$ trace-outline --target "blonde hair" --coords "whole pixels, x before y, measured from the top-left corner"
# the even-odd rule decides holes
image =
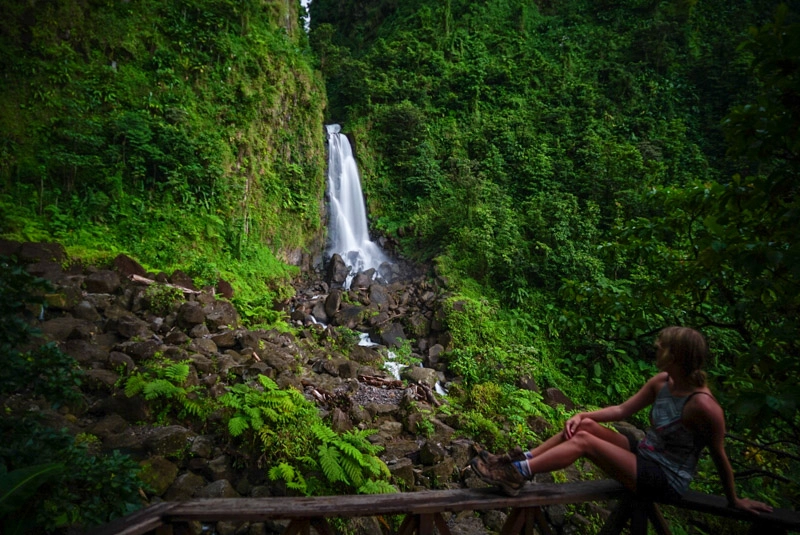
[[[669,357],[680,366],[681,370],[694,386],[699,387],[706,386],[706,374],[702,369],[708,356],[708,347],[705,337],[699,332],[688,327],[672,326],[662,329],[658,336],[658,343],[665,352],[665,356]]]

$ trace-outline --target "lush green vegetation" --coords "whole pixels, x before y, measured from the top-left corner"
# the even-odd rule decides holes
[[[447,318],[455,338],[452,365],[470,384],[495,383],[513,391],[514,376],[531,373],[542,386],[558,386],[582,404],[603,405],[629,396],[653,370],[651,344],[656,331],[669,324],[689,324],[708,333],[716,356],[712,369],[715,389],[728,410],[732,434],[752,442],[733,442],[733,458],[748,479],[744,488],[773,502],[797,500],[798,461],[792,453],[798,443],[798,275],[796,257],[798,152],[800,27],[797,12],[771,1],[715,1],[625,0],[612,2],[499,0],[477,4],[460,0],[369,3],[314,0],[310,39],[326,78],[331,115],[354,134],[375,226],[400,238],[408,255],[434,260],[456,289],[458,306]],[[481,407],[509,407],[504,403],[480,403]]]
[[[105,456],[92,453],[90,442],[60,429],[53,429],[47,420],[52,408],[82,402],[78,389],[81,374],[75,361],[52,344],[35,343],[36,332],[29,325],[30,310],[45,303],[42,296],[48,285],[42,280],[33,278],[21,267],[0,256],[0,351],[4,360],[0,376],[0,391],[4,412],[0,424],[0,522],[6,534],[20,534],[99,524],[137,509],[140,504],[138,490],[143,484],[137,477],[138,464],[117,452]]]
[[[253,321],[273,322],[272,299],[284,297],[285,278],[292,273],[280,259],[312,242],[322,233],[319,204],[325,188],[322,124],[325,94],[319,75],[312,69],[305,33],[298,27],[298,6],[219,0],[196,2],[57,2],[35,7],[21,2],[4,6],[0,58],[4,76],[0,88],[2,143],[0,150],[0,234],[16,239],[61,241],[74,255],[102,260],[125,251],[153,270],[181,269],[206,284],[223,277],[235,286],[239,302]]]
[[[709,335],[716,359],[710,370],[714,389],[728,411],[732,456],[747,494],[781,505],[798,505],[800,422],[798,414],[798,232],[797,182],[800,147],[800,24],[797,11],[770,0],[493,0],[478,3],[465,0],[313,0],[311,34],[298,31],[297,5],[226,0],[120,3],[60,1],[32,8],[17,2],[0,23],[0,110],[0,236],[63,242],[75,256],[104,260],[124,251],[154,270],[182,269],[205,284],[223,277],[235,284],[239,310],[250,323],[274,323],[273,300],[285,296],[286,255],[319,244],[324,161],[322,122],[340,122],[353,137],[375,229],[396,237],[408,256],[433,263],[452,291],[445,319],[454,337],[449,365],[464,378],[447,410],[464,415],[465,429],[503,446],[537,439],[527,420],[537,415],[556,423],[566,415],[516,387],[517,377],[532,376],[541,387],[556,386],[584,406],[614,403],[633,393],[653,370],[651,343],[657,331],[668,324],[691,324]],[[334,437],[308,417],[309,408],[266,385],[256,393],[243,386],[226,398],[231,439],[266,447],[282,417],[266,410],[278,404],[306,426],[294,441],[305,449],[286,453],[271,475],[300,491],[355,489],[382,474],[363,436]],[[164,419],[196,417],[209,407],[191,404],[181,368],[155,362],[130,379],[130,388],[150,395]],[[712,467],[703,466],[698,486],[717,490]],[[309,482],[300,468],[322,469],[320,481]]]

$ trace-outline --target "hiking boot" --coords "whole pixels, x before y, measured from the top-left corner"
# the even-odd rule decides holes
[[[503,493],[509,496],[517,496],[527,480],[523,476],[506,456],[492,456],[494,459],[486,460],[480,455],[473,458],[470,464],[471,468],[480,479],[489,484],[500,487]]]
[[[490,464],[499,463],[508,463],[526,460],[525,450],[524,452],[518,445],[504,454],[498,455],[491,454],[486,450],[480,449],[477,454],[485,461]]]

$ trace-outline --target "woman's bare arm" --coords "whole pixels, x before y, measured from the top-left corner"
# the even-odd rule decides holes
[[[624,420],[637,412],[653,403],[659,390],[667,379],[667,374],[663,372],[654,376],[635,394],[619,405],[610,406],[591,412],[584,412],[574,415],[566,422],[564,430],[565,436],[568,439],[572,437],[581,420],[588,418],[597,422],[612,422]]]
[[[771,512],[773,507],[759,501],[738,497],[735,487],[734,474],[724,447],[725,427],[724,413],[718,403],[711,396],[699,395],[693,397],[687,405],[684,411],[684,424],[704,438],[708,446],[713,461],[717,469],[723,488],[726,497],[730,506],[754,513]]]

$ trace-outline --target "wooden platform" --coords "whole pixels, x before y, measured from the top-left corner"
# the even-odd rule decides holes
[[[334,534],[326,519],[331,518],[388,515],[405,515],[405,519],[397,533],[402,535],[431,534],[450,535],[442,512],[479,511],[498,509],[511,510],[501,534],[507,535],[538,532],[544,534],[551,533],[542,511],[544,506],[600,501],[619,501],[619,505],[601,532],[605,535],[620,533],[630,521],[633,534],[640,529],[643,517],[645,531],[648,518],[659,533],[669,533],[668,526],[658,524],[659,513],[656,504],[639,502],[615,480],[556,484],[528,484],[518,497],[506,497],[491,489],[463,489],[414,492],[380,495],[350,495],[311,497],[199,499],[182,502],[166,502],[152,506],[91,531],[91,535],[124,535],[180,533],[186,522],[246,521],[255,522],[271,519],[287,519],[291,521],[284,535],[316,532],[320,535]],[[690,491],[684,499],[669,505],[750,522],[765,534],[800,531],[800,512],[779,509],[768,515],[752,515],[728,508],[724,498]]]

